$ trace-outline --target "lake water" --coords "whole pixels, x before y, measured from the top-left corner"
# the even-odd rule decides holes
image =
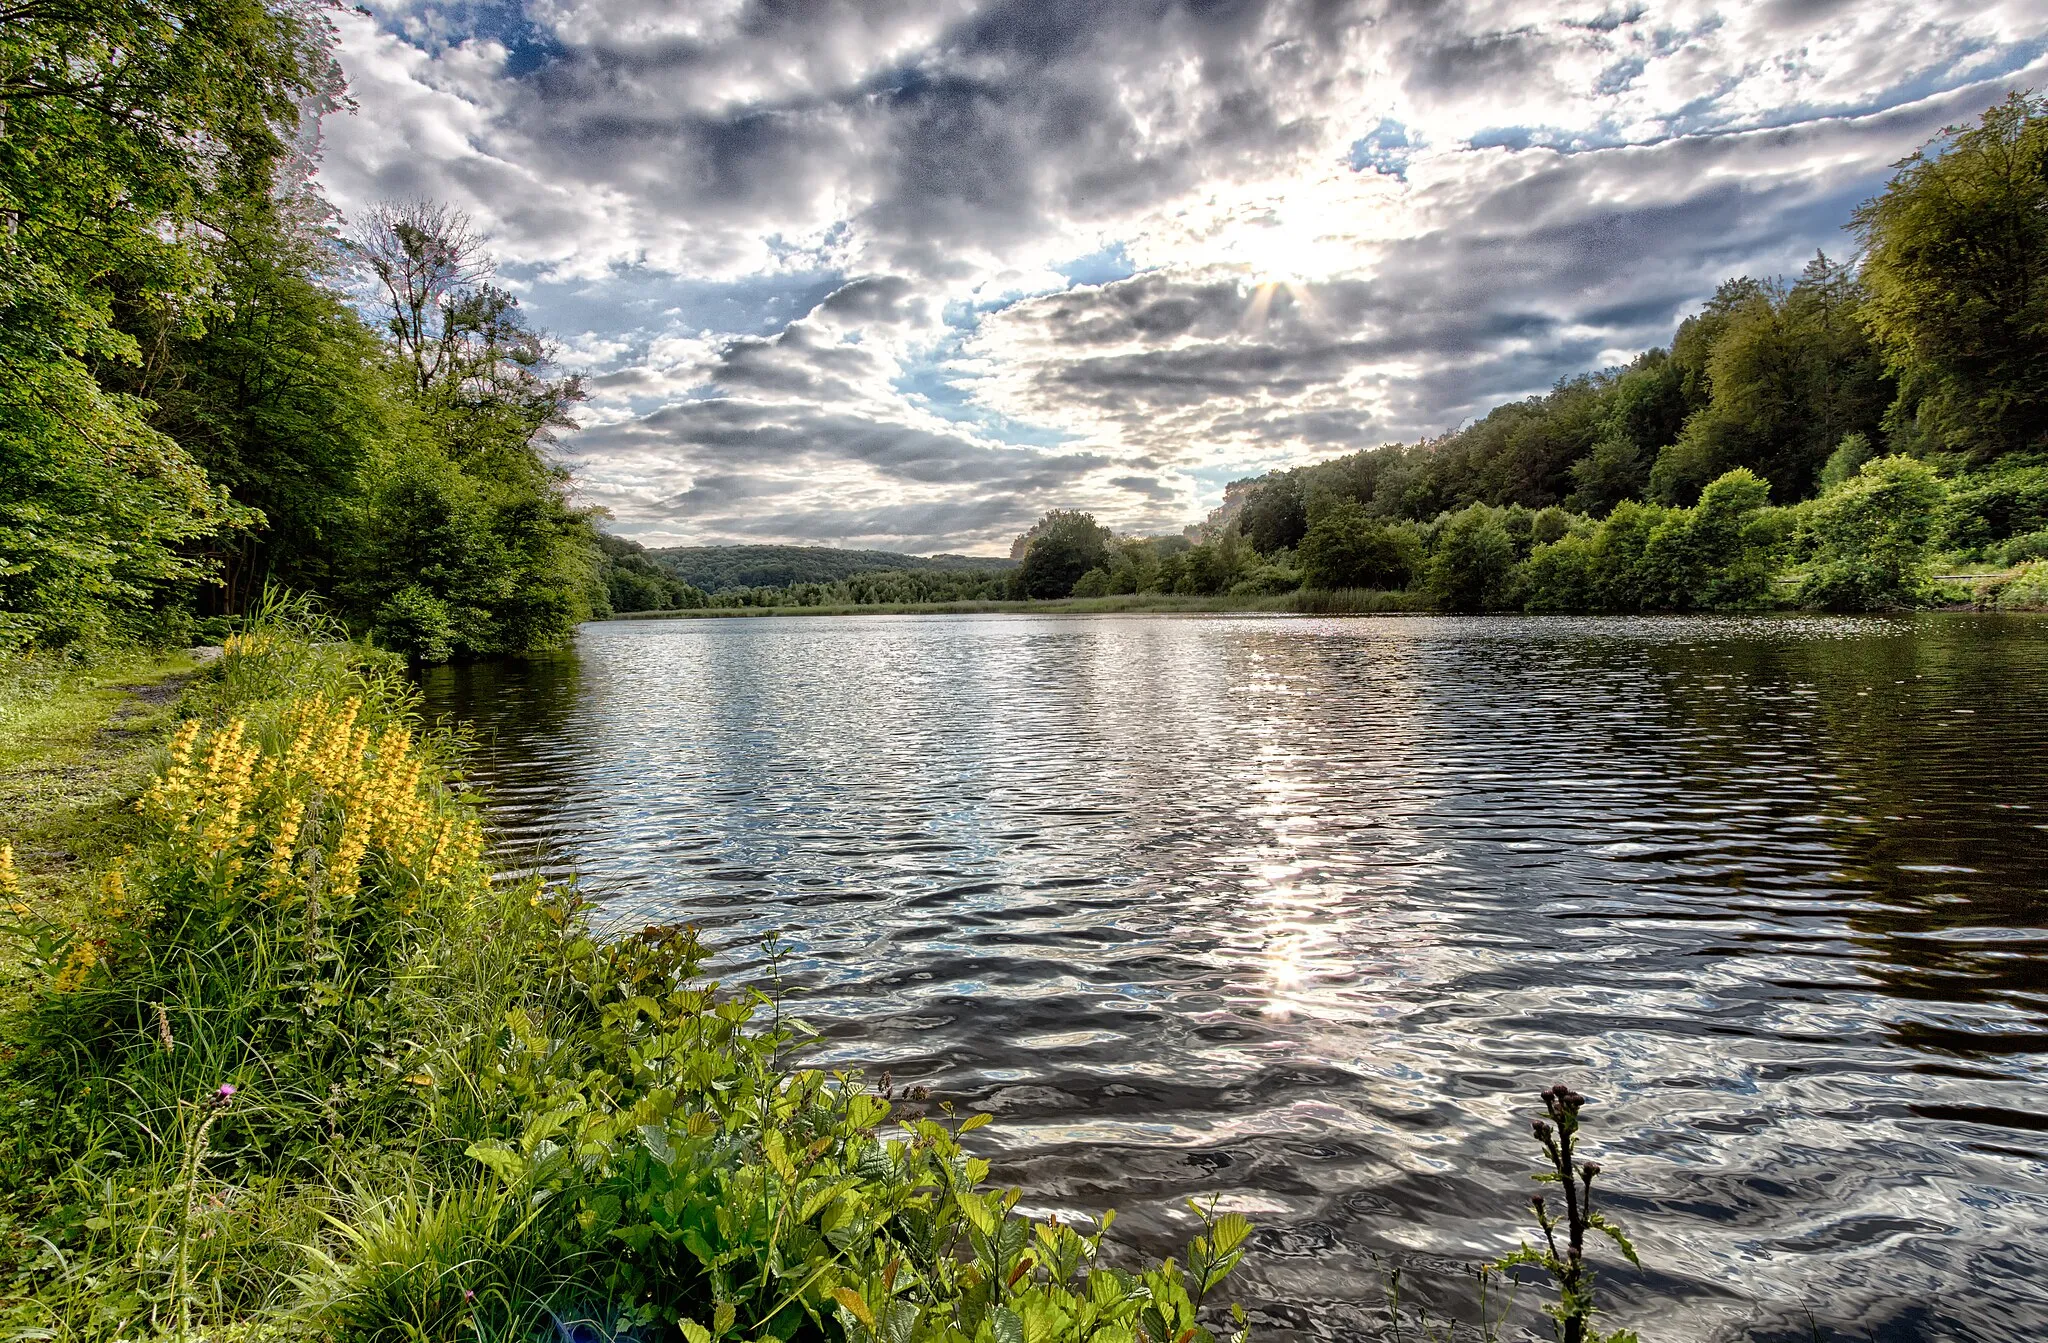
[[[2048,1337],[2048,621],[2026,617],[1818,619],[1366,619],[986,616],[676,620],[586,626],[573,657],[433,672],[431,709],[475,723],[503,856],[579,878],[609,926],[697,922],[729,983],[760,980],[759,938],[780,931],[799,1012],[826,1033],[817,1061],[883,1072],[999,1119],[974,1137],[1033,1209],[1121,1210],[1114,1239],[1160,1253],[1188,1234],[1187,1196],[1246,1211],[1261,1227],[1237,1286],[1263,1336],[1376,1337],[1385,1313],[1376,1255],[1405,1259],[1404,1292],[1449,1305],[1470,1296],[1456,1269],[1512,1247],[1524,1233],[1536,1091],[1561,1080],[1589,1095],[1587,1152],[1605,1160],[1608,1210],[1632,1232],[1647,1268],[1602,1271],[1613,1318],[1657,1339],[2013,1340]]]

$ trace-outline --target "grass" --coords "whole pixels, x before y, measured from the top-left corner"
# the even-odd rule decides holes
[[[49,654],[0,657],[0,819],[0,835],[13,842],[16,864],[31,899],[63,903],[77,898],[82,874],[133,839],[136,818],[122,805],[138,795],[149,776],[154,753],[172,719],[174,701],[199,664],[189,653],[134,650],[85,664]]]
[[[1029,601],[973,601],[909,604],[730,607],[623,613],[610,619],[627,620],[782,616],[930,614],[998,614],[1071,615],[1152,613],[1390,614],[1429,611],[1427,597],[1417,592],[1354,590],[1332,592],[1308,591],[1262,596],[1194,596],[1175,594],[1125,594],[1100,597]]]

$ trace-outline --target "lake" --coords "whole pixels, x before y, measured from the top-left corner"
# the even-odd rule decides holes
[[[429,710],[473,723],[502,861],[578,879],[608,928],[684,920],[701,925],[727,983],[763,982],[762,938],[780,933],[791,1009],[824,1032],[814,1063],[867,1069],[998,1119],[971,1139],[1036,1211],[1120,1209],[1114,1241],[1166,1253],[1190,1233],[1189,1196],[1246,1212],[1261,1226],[1236,1285],[1261,1337],[1372,1338],[1384,1317],[1380,1259],[1404,1261],[1403,1298],[1451,1304],[1471,1294],[1456,1268],[1511,1249],[1526,1233],[1535,1092],[1561,1080],[1588,1094],[1586,1153],[1604,1160],[1607,1209],[1633,1234],[1645,1272],[1597,1248],[1611,1318],[1656,1339],[2010,1340],[2048,1337],[2048,620],[2028,617],[1497,619],[1001,615],[707,619],[590,624],[561,659],[434,670]]]

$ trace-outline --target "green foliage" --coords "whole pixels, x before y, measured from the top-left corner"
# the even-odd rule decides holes
[[[968,572],[1006,573],[1016,567],[1012,559],[943,555],[921,557],[884,551],[848,550],[814,546],[743,545],[663,548],[647,552],[657,563],[684,582],[709,592],[815,583],[828,584],[877,573]]]
[[[1264,555],[1294,549],[1302,543],[1310,526],[1301,473],[1289,470],[1266,477],[1247,499],[1239,515],[1239,529],[1256,551]]]
[[[1032,599],[1068,597],[1079,578],[1090,569],[1107,567],[1112,535],[1085,512],[1055,511],[1047,514],[1029,533],[1014,581],[1016,595]]]
[[[1351,588],[1401,589],[1407,587],[1421,567],[1422,546],[1413,529],[1373,518],[1354,500],[1338,499],[1321,509],[1300,542],[1302,581],[1309,588],[1328,590]]]
[[[1995,601],[1999,609],[2014,611],[2035,611],[2048,610],[2048,562],[2037,560],[2028,563],[2009,581],[2000,586]]]
[[[1819,481],[1822,492],[1831,491],[1855,476],[1862,466],[1875,455],[1876,451],[1868,435],[1858,432],[1853,432],[1845,435],[1824,464]]]
[[[1076,597],[1087,598],[1106,596],[1111,594],[1111,577],[1106,569],[1098,567],[1089,570],[1076,580],[1070,595]]]
[[[2005,543],[1999,550],[1999,562],[2010,567],[2035,560],[2048,558],[2048,530],[2041,530],[2018,536]]]
[[[1467,613],[1507,609],[1515,603],[1516,548],[1503,523],[1503,511],[1476,504],[1442,520],[1426,570],[1426,586],[1440,610]]]
[[[710,603],[705,592],[679,579],[662,567],[642,545],[624,538],[598,532],[596,540],[602,556],[600,567],[605,598],[598,614],[702,608]]]
[[[1990,468],[1957,477],[1950,484],[1937,515],[1934,540],[1937,545],[1965,556],[1982,556],[2007,540],[2048,528],[2048,466],[2002,462]]]
[[[1928,464],[1900,455],[1866,462],[1857,476],[1815,502],[1804,514],[1803,525],[1814,560],[1800,593],[1801,602],[1827,609],[1858,611],[1919,604],[1928,598],[1927,550],[1943,495],[1942,484]]]
[[[2015,92],[1971,126],[1952,129],[1904,162],[1882,195],[1859,208],[1853,220],[1866,251],[1863,269],[1869,328],[1900,388],[1890,422],[1907,441],[1962,454],[1974,463],[2048,444],[2048,228],[2048,101]]]
[[[207,259],[194,241],[199,220],[242,193],[263,192],[283,165],[303,100],[317,100],[329,70],[329,31],[315,12],[242,0],[195,4],[30,4],[11,10],[0,32],[0,256],[0,641],[60,643],[131,636],[145,611],[181,597],[213,573],[194,544],[257,520],[206,479],[185,447],[152,428],[142,340],[189,328],[209,280]]]
[[[1650,532],[1637,571],[1645,608],[1670,610],[1741,610],[1758,606],[1769,592],[1779,538],[1774,518],[1766,510],[1770,487],[1755,472],[1739,467],[1715,479],[1702,492],[1696,508],[1666,512]]]
[[[1738,468],[1707,485],[1696,508],[1678,509],[1623,501],[1601,523],[1534,547],[1518,578],[1525,609],[1535,613],[1748,610],[1766,603],[1783,547],[1784,514],[1766,507],[1769,487],[1753,472]]]
[[[381,646],[395,651],[416,662],[439,663],[448,661],[456,648],[456,630],[448,608],[441,600],[419,584],[408,584],[389,597],[377,610],[372,630]]]
[[[1709,481],[1736,467],[1749,467],[1765,478],[1780,498],[1798,499],[1812,492],[1826,460],[1846,432],[1875,433],[1891,393],[1861,323],[1859,285],[1845,269],[1821,255],[1809,264],[1799,282],[1789,289],[1743,281],[1724,285],[1710,308],[1718,324],[1704,363],[1709,402],[1688,419],[1677,441],[1660,455],[1650,481],[1651,492],[1668,503],[1691,503]]]

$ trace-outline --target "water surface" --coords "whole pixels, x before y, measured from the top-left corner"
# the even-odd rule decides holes
[[[1412,1291],[1452,1304],[1468,1294],[1455,1269],[1511,1248],[1523,1234],[1534,1091],[1561,1079],[1584,1091],[1614,1215],[1632,1230],[1647,1269],[1602,1274],[1617,1317],[1653,1338],[2024,1339],[2048,1328],[2048,621],[2024,617],[1881,619],[1372,619],[979,616],[677,620],[589,625],[572,657],[434,672],[431,708],[475,723],[502,856],[578,877],[610,926],[696,921],[733,981],[760,975],[759,938],[780,931],[804,1017],[826,1032],[819,1062],[869,1068],[1000,1118],[977,1136],[1033,1209],[1120,1209],[1117,1238],[1161,1253],[1188,1233],[1190,1195],[1248,1212],[1262,1227],[1238,1286],[1266,1336],[1375,1337],[1384,1311],[1375,1255],[1406,1255]]]

